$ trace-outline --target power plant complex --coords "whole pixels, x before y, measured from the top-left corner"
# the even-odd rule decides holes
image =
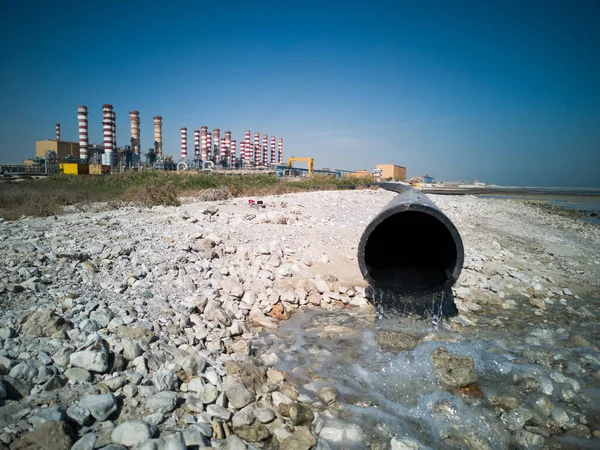
[[[232,132],[227,129],[222,135],[219,127],[209,131],[209,126],[202,126],[193,130],[193,152],[188,150],[188,127],[180,127],[180,158],[174,158],[165,154],[163,146],[163,117],[158,115],[153,117],[153,144],[146,152],[142,151],[140,113],[136,109],[129,112],[129,139],[126,145],[118,146],[116,136],[116,113],[112,105],[105,103],[102,107],[102,143],[89,143],[88,107],[83,105],[77,106],[78,142],[62,141],[61,136],[61,124],[55,124],[55,138],[36,141],[35,158],[25,160],[23,165],[0,165],[0,175],[55,175],[60,173],[77,175],[84,174],[102,174],[153,169],[157,170],[200,171],[211,173],[238,174],[262,172],[275,174],[279,176],[311,176],[317,173],[339,176],[347,175],[357,177],[373,176],[378,179],[397,181],[406,180],[406,171],[405,167],[388,164],[379,166],[373,170],[353,171],[334,169],[315,169],[313,157],[290,157],[284,162],[283,138],[246,129],[241,140],[233,139]],[[309,169],[295,168],[291,165],[297,161],[306,162]]]
[[[129,143],[118,148],[116,137],[116,114],[112,105],[105,103],[102,107],[102,144],[90,144],[89,137],[88,107],[81,105],[77,107],[77,114],[79,142],[61,141],[60,124],[56,124],[56,139],[36,141],[36,158],[24,161],[26,166],[48,167],[48,161],[59,164],[62,173],[65,164],[78,164],[76,168],[69,167],[79,173],[105,173],[117,170],[121,171],[151,168],[162,170],[190,170],[267,169],[270,165],[283,164],[283,139],[272,135],[262,134],[258,132],[254,132],[254,139],[251,143],[252,130],[245,130],[244,139],[240,140],[239,155],[237,141],[233,139],[231,130],[225,131],[222,138],[220,128],[214,128],[211,133],[207,125],[193,131],[194,151],[188,153],[188,127],[180,127],[180,159],[175,159],[163,153],[163,117],[153,116],[154,143],[150,149],[143,153],[140,138],[141,123],[139,110],[129,111],[130,131]]]

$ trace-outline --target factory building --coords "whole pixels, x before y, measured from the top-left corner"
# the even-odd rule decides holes
[[[72,142],[53,140],[48,139],[46,140],[36,141],[36,158],[44,158],[46,151],[54,151],[59,159],[71,158],[80,159],[80,145],[76,142]]]
[[[381,175],[380,177],[382,181],[406,181],[406,167],[389,164],[379,164],[375,167],[381,170]]]

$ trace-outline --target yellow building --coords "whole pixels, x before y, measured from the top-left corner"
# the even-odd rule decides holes
[[[73,163],[60,163],[60,173],[64,174],[73,175],[78,175],[89,174],[89,164]]]
[[[49,150],[54,151],[57,155],[58,159],[62,159],[69,156],[79,159],[80,158],[79,147],[79,143],[73,142],[50,140],[44,140],[40,141],[36,141],[36,157],[43,158],[45,157],[45,152]]]
[[[402,166],[399,166],[391,164],[379,164],[375,167],[381,170],[381,181],[406,181],[406,168]]]

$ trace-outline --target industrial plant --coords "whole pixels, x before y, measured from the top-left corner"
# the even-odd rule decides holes
[[[188,127],[180,127],[180,157],[177,161],[163,152],[163,118],[158,115],[153,117],[154,143],[143,153],[140,138],[141,121],[139,110],[129,111],[130,137],[126,145],[118,147],[116,136],[116,113],[112,105],[105,103],[102,107],[102,143],[89,143],[88,107],[83,105],[78,106],[77,113],[79,142],[61,141],[61,124],[55,125],[56,139],[38,140],[35,144],[35,157],[24,161],[23,165],[0,165],[0,175],[55,175],[59,173],[75,175],[95,175],[146,170],[197,171],[208,173],[239,174],[262,172],[275,174],[279,176],[312,176],[317,173],[334,175],[338,177],[346,175],[359,176],[374,175],[379,179],[383,173],[385,179],[400,181],[406,179],[406,168],[389,164],[384,170],[379,166],[371,171],[351,171],[336,169],[314,169],[314,158],[290,156],[284,163],[283,138],[246,129],[240,142],[232,138],[232,131],[226,130],[222,138],[220,128],[214,128],[211,133],[207,125],[193,130],[194,151],[188,155]],[[308,169],[292,167],[297,160],[308,163]]]

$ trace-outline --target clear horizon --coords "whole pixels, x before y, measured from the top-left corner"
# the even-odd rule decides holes
[[[188,127],[188,155],[193,152],[193,130],[205,126],[231,131],[239,143],[246,129],[284,138],[284,156],[313,156],[316,168],[369,169],[383,163],[407,166],[408,177],[429,174],[437,180],[477,180],[490,184],[522,186],[600,187],[600,26],[600,2],[591,1],[373,1],[319,2],[225,1],[214,4],[176,0],[166,4],[153,0],[142,2],[20,2],[10,0],[2,4],[0,35],[4,44],[0,80],[0,163],[19,163],[35,154],[35,141],[54,138],[54,123],[60,123],[62,140],[77,141],[77,105],[88,106],[90,143],[102,143],[101,107],[105,102],[114,105],[117,116],[117,145],[129,144],[129,110],[140,110],[142,150],[153,145],[152,116],[163,116],[164,153],[180,159],[179,128]]]

